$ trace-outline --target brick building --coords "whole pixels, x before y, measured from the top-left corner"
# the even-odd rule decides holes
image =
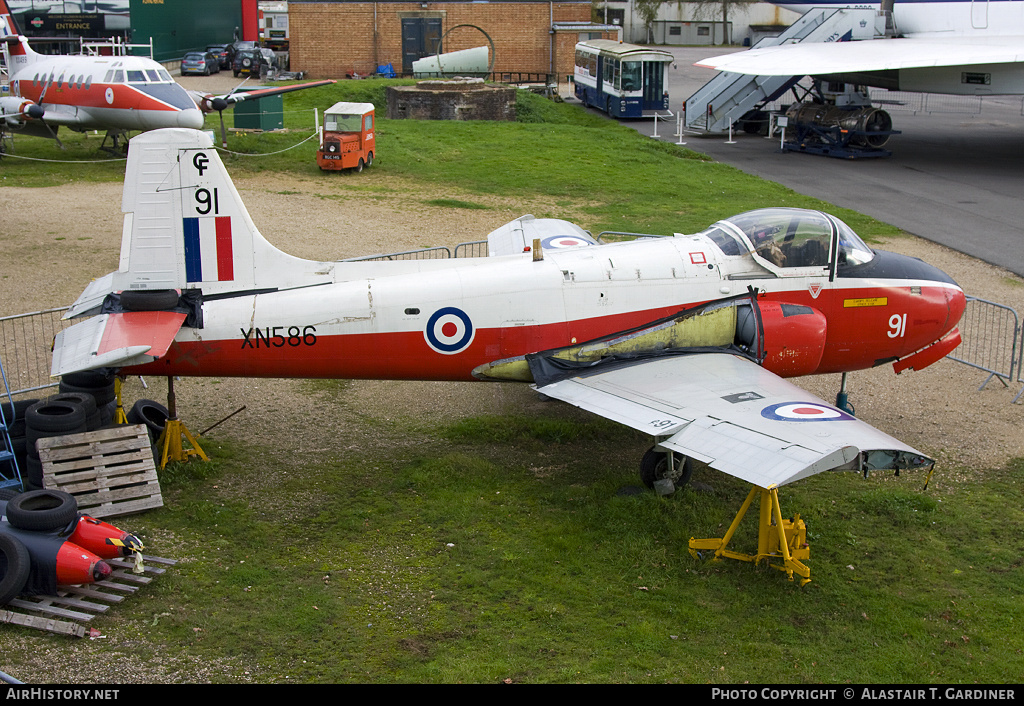
[[[449,52],[493,44],[492,71],[552,74],[561,82],[573,73],[574,45],[582,38],[618,38],[618,27],[591,24],[591,0],[456,0],[411,2],[346,0],[334,2],[311,2],[291,0],[288,5],[290,36],[290,68],[314,78],[340,78],[352,73],[373,74],[378,66],[392,64],[397,73],[410,73],[412,61],[436,53],[438,39],[444,38],[442,52]]]

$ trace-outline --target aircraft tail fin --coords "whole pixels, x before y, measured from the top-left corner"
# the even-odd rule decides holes
[[[6,0],[0,0],[0,37],[4,37],[14,35],[20,35],[19,29],[13,15],[8,6]]]
[[[21,35],[19,28],[13,14],[8,7],[6,0],[0,0],[0,40],[5,46],[5,52],[11,59],[12,66],[8,67],[9,74],[14,74],[20,63],[21,67],[39,55],[29,47],[27,38]]]
[[[208,134],[196,130],[169,128],[144,133],[131,139],[122,202],[124,220],[119,270],[100,286],[108,292],[177,289],[200,289],[204,295],[275,290],[334,281],[334,263],[310,261],[287,255],[267,242],[252,221]]]

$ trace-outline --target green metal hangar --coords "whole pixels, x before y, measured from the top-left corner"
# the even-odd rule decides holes
[[[493,44],[492,71],[552,74],[562,81],[573,74],[575,44],[582,39],[601,38],[618,39],[618,27],[591,22],[591,0],[429,0],[416,2],[343,0],[334,2],[291,0],[288,4],[291,71],[302,71],[313,78],[337,78],[352,74],[370,75],[389,63],[397,74],[411,74],[413,60],[434,55],[442,38],[444,53]]]

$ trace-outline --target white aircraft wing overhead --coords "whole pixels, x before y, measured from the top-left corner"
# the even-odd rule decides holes
[[[547,250],[599,244],[590,234],[575,224],[561,219],[538,219],[528,214],[514,220],[492,231],[488,236],[488,256],[497,256],[517,254],[531,251],[535,240],[539,240],[543,250]]]
[[[712,57],[699,61],[696,65],[722,71],[751,75],[782,76],[824,75],[857,72],[922,68],[1014,63],[1024,62],[1024,37],[1001,36],[982,39],[975,37],[919,38],[902,38],[823,43],[781,45]]]
[[[910,468],[931,465],[933,461],[914,449],[797,387],[744,357],[726,352],[702,352],[684,355],[668,355],[596,369],[576,370],[550,382],[542,375],[536,389],[542,393],[658,437],[660,446],[699,460],[718,470],[764,488],[776,487],[828,470],[873,470]]]

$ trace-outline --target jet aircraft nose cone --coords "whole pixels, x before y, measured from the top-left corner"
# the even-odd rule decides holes
[[[951,327],[959,322],[965,310],[966,304],[966,296],[962,289],[958,287],[955,289],[948,289],[946,295],[949,313],[948,321]]]

